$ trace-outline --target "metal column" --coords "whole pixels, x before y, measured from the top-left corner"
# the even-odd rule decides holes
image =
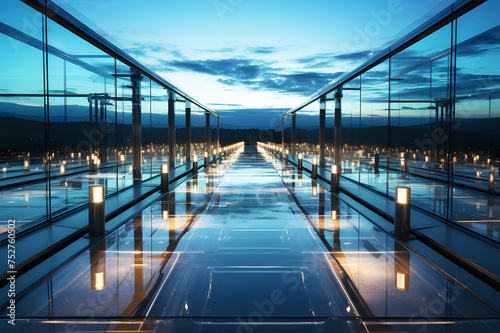
[[[296,143],[296,138],[297,140],[296,131],[296,113],[293,113],[292,118],[292,135],[291,133],[292,138],[292,142],[291,153],[294,155],[296,155],[296,147],[295,149]]]
[[[281,154],[280,153],[281,159],[284,155],[283,154],[285,153],[285,149],[284,140],[285,142],[284,136],[285,138],[284,129],[284,119],[286,118],[282,117],[282,137],[281,144],[282,150],[283,150]]]
[[[207,152],[209,156],[212,152],[211,143],[211,137],[210,118],[210,113],[207,112],[205,115],[206,115],[206,139],[206,152]]]
[[[339,87],[335,93],[335,113],[334,144],[334,159],[335,163],[338,167],[338,172],[341,172],[341,154],[342,146],[341,137],[342,139],[341,132],[341,102],[342,96],[342,87]]]
[[[326,128],[326,96],[320,96],[319,125],[319,165],[323,167],[324,167],[325,159],[325,152],[326,138],[325,134]]]
[[[141,113],[141,86],[142,74],[135,72],[131,73],[132,103],[132,132],[133,154],[132,158],[133,162],[133,183],[138,182],[142,180],[142,136]]]
[[[219,120],[220,120],[219,116],[217,116],[217,148],[216,146],[217,151],[219,150],[220,146],[220,124]]]
[[[191,162],[191,102],[187,100],[186,99],[185,106],[186,127],[186,158],[187,162]]]
[[[176,144],[175,141],[176,136],[175,117],[175,94],[172,90],[168,90],[168,130],[169,152],[169,169],[172,170],[175,168]]]

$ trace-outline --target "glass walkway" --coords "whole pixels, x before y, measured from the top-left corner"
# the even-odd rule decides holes
[[[94,332],[298,332],[395,332],[406,331],[445,332],[494,332],[500,330],[499,311],[482,300],[452,278],[437,270],[310,178],[275,161],[271,155],[248,145],[243,152],[234,156],[232,161],[213,166],[208,171],[194,176],[102,238],[61,268],[47,276],[16,301],[16,332],[62,332],[71,331]],[[11,329],[4,320],[2,329]]]

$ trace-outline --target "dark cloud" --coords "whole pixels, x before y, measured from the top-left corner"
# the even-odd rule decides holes
[[[147,56],[153,53],[160,53],[165,56],[170,55],[176,58],[183,58],[182,52],[178,49],[176,45],[170,44],[159,44],[147,43],[135,42],[133,47],[128,49],[127,51],[135,55],[140,56]]]
[[[329,67],[336,63],[335,62],[340,60],[345,61],[349,61],[357,63],[367,58],[371,53],[370,51],[355,51],[357,52],[343,53],[345,54],[325,53],[321,53],[306,57],[300,58],[296,60],[297,63],[305,65],[309,68],[320,68]]]
[[[275,47],[269,47],[258,46],[254,47],[249,47],[246,49],[250,52],[258,54],[268,54],[277,52],[279,49]]]
[[[167,69],[178,69],[217,76],[221,77],[225,77],[238,80],[251,80],[259,78],[262,70],[268,70],[265,63],[261,63],[247,59],[221,59],[219,60],[185,60],[163,61],[163,66]]]

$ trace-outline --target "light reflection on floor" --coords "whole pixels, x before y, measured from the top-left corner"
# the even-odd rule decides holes
[[[64,331],[70,325],[89,331],[163,331],[180,332],[195,331],[212,332],[229,331],[276,332],[313,332],[339,330],[353,332],[379,331],[384,320],[398,318],[404,321],[414,317],[440,329],[457,319],[476,318],[499,318],[498,313],[471,295],[454,281],[443,276],[352,209],[309,179],[295,172],[287,173],[282,180],[274,168],[281,172],[281,165],[268,158],[268,162],[257,154],[244,154],[226,171],[226,166],[203,173],[181,185],[164,198],[149,207],[45,280],[17,303],[17,318],[30,318],[30,322],[21,323],[19,331]],[[498,323],[475,322],[470,325],[480,331],[489,327],[498,328]],[[358,318],[376,318],[368,325]],[[415,328],[401,324],[405,331]],[[296,196],[291,196],[283,182]]]

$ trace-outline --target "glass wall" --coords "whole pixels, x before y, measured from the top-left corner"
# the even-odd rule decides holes
[[[177,95],[176,110],[168,110],[167,81],[151,80],[152,72],[137,70],[144,67],[133,60],[127,60],[127,65],[118,59],[132,59],[101,38],[102,44],[92,45],[77,34],[94,34],[89,28],[80,30],[83,24],[77,26],[71,31],[18,0],[5,0],[1,6],[8,9],[0,12],[0,71],[0,169],[0,239],[6,230],[7,221],[14,219],[21,230],[61,215],[87,203],[89,185],[104,184],[107,196],[160,174],[160,165],[167,163],[172,153],[176,167],[186,163],[186,129],[185,96]],[[168,137],[168,112],[175,112],[176,134],[176,152],[169,152]],[[195,127],[205,127],[204,109],[196,107]],[[195,128],[196,144],[204,150],[205,136],[198,136],[200,130]],[[209,128],[217,138],[217,123],[215,115],[215,127]],[[103,50],[119,56],[111,56]]]
[[[196,105],[192,105],[191,114],[191,142],[192,140],[191,149],[191,156],[198,156],[198,160],[202,162],[206,149],[206,143],[205,138],[206,134],[205,131],[206,125],[205,112]]]
[[[500,205],[498,187],[500,156],[500,135],[497,128],[500,123],[500,84],[498,62],[500,50],[500,26],[492,13],[500,11],[499,2],[486,2],[435,30],[423,38],[393,54],[388,53],[373,65],[368,64],[366,69],[352,75],[313,102],[285,117],[285,142],[287,132],[297,131],[297,153],[303,153],[306,160],[319,154],[318,135],[320,131],[316,106],[321,98],[326,98],[326,144],[323,149],[327,167],[334,162],[335,147],[341,151],[341,187],[348,188],[354,184],[358,184],[394,198],[396,185],[412,187],[412,204],[449,222],[457,223],[478,233],[496,240],[500,239]],[[335,143],[335,92],[341,88],[341,141]],[[290,124],[294,113],[297,118],[296,129]],[[441,14],[452,14],[450,6],[449,11]]]

